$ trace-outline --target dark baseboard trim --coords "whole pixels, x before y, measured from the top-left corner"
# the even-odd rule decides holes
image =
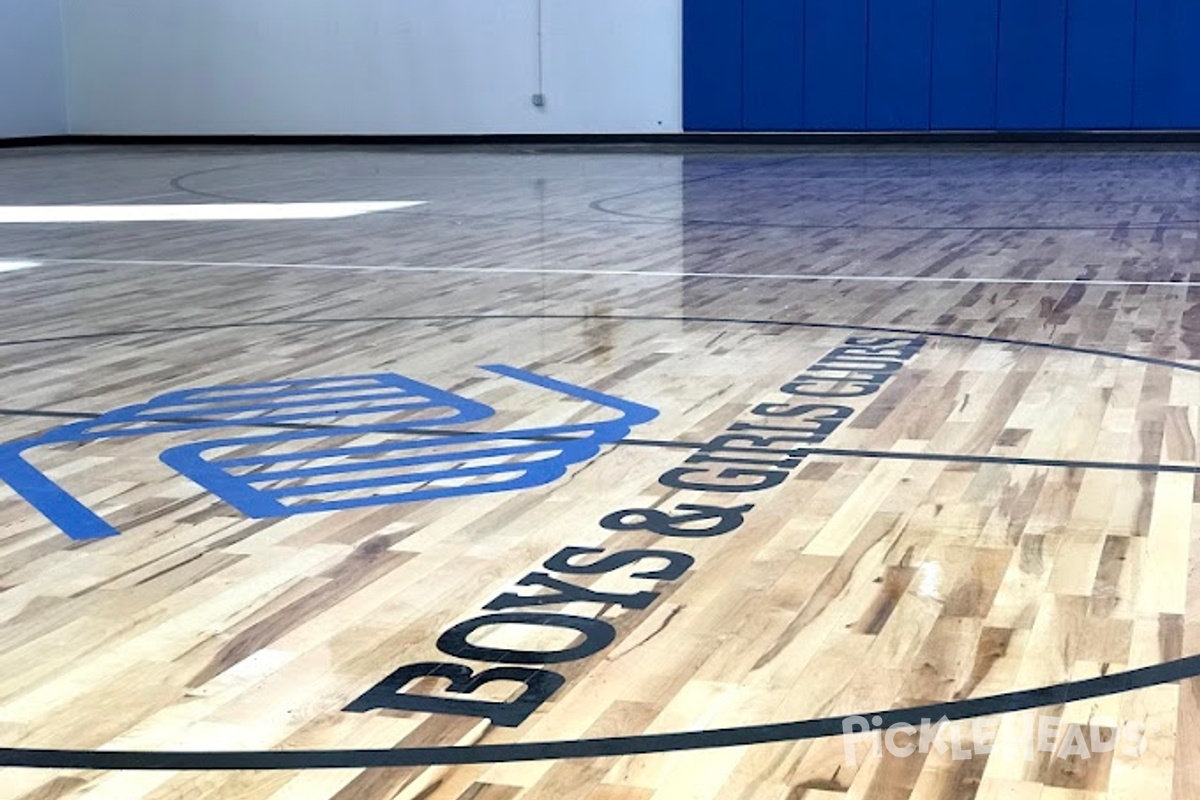
[[[64,135],[49,135],[45,136],[0,138],[0,148],[30,147],[35,146],[68,144],[71,137]]]
[[[902,145],[1086,144],[1200,144],[1200,130],[1117,131],[947,131],[925,132],[798,132],[764,133],[733,132],[641,134],[458,134],[436,135],[261,135],[239,134],[203,135],[111,135],[75,134],[0,140],[0,147],[21,147],[51,145],[270,145],[317,146],[562,145],[606,146],[611,145],[791,146]]]

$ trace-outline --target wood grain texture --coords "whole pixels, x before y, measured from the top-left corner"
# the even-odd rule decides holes
[[[613,445],[552,484],[523,491],[252,520],[158,461],[165,448],[197,440],[194,430],[37,448],[27,458],[122,533],[106,540],[73,542],[0,483],[0,746],[87,749],[277,750],[380,748],[579,739],[753,725],[972,698],[1105,675],[1200,653],[1199,486],[1189,473],[808,454],[778,487],[739,496],[664,486],[659,477],[758,407],[797,401],[780,389],[857,332],[825,325],[900,327],[931,334],[877,394],[837,401],[854,412],[821,446],[849,450],[1196,466],[1200,373],[1122,354],[1194,366],[1200,354],[1200,155],[1180,150],[748,150],[95,148],[0,150],[0,204],[424,200],[416,209],[325,222],[0,225],[0,258],[44,263],[0,275],[0,442],[24,439],[63,423],[188,387],[381,372],[404,374],[495,408],[474,430],[510,430],[591,420],[596,409],[478,370],[480,364],[510,364],[651,406],[661,413],[630,436],[682,446]],[[1200,679],[947,726],[966,758],[936,749],[903,756],[839,738],[680,753],[423,769],[176,773],[0,769],[0,797],[24,800],[493,800],[1040,798],[1200,799]],[[437,638],[503,593],[537,594],[517,582],[565,547],[674,550],[695,560],[678,580],[639,579],[630,568],[570,580],[597,593],[658,593],[647,609],[579,600],[546,609],[606,621],[617,636],[600,654],[556,666],[566,684],[523,725],[510,729],[473,718],[400,711],[344,712],[342,708],[403,663],[446,660]],[[605,529],[598,522],[619,509],[672,509],[682,504],[753,505],[740,529],[711,539]],[[574,640],[564,631],[508,626],[478,631],[469,641],[500,650],[563,649]],[[1112,742],[1129,723],[1145,729],[1138,747],[1072,755],[1072,741]],[[344,446],[378,440],[332,430],[327,440]],[[1047,718],[1058,722],[1040,751],[1031,739]]]

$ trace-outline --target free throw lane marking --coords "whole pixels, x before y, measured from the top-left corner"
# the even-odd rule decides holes
[[[42,262],[26,260],[0,260],[0,273],[18,271],[42,266]]]
[[[216,221],[253,221],[338,219],[396,210],[422,205],[426,201],[375,201],[368,202],[235,203],[173,204],[22,206],[0,206],[0,224],[41,224]]]

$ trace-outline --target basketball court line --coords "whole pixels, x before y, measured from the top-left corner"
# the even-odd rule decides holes
[[[196,192],[186,188],[175,188],[173,180],[169,182],[172,190],[147,194],[113,197],[107,198],[77,201],[76,205],[103,205],[131,203],[149,200],[177,198],[181,193],[205,196],[203,192]],[[294,180],[282,181],[273,179],[265,181],[261,180],[229,187],[230,192],[248,188],[257,188],[295,182]],[[235,164],[222,167],[204,170],[195,174],[204,174],[243,168],[248,165],[242,164]],[[231,202],[273,202],[261,200],[244,200],[238,199]],[[314,180],[309,177],[295,180]],[[290,160],[296,160],[296,156]]]
[[[845,733],[847,721],[867,718],[869,731],[901,724],[919,725],[922,721],[957,720],[1035,709],[1141,689],[1200,676],[1200,654],[1190,656],[1093,678],[963,700],[833,717],[695,731],[525,743],[360,750],[262,751],[223,752],[80,750],[29,748],[0,748],[0,766],[70,769],[141,770],[271,770],[427,766],[606,757],[728,747],[819,738]],[[279,325],[350,324],[355,322],[457,320],[572,319],[711,323],[896,333],[1030,347],[1098,356],[1200,372],[1200,365],[1085,347],[961,333],[854,324],[706,317],[659,317],[644,315],[609,315],[591,316],[559,314],[500,315],[491,314],[420,317],[372,317],[341,319],[301,319],[161,329],[157,333]],[[1069,467],[1072,463],[1014,457],[856,451],[831,448],[805,448],[817,454],[876,457]],[[1200,471],[1200,466],[1138,464],[1117,465],[1107,462],[1074,462],[1084,467],[1134,469],[1138,471]],[[135,331],[84,334],[82,338],[125,336],[153,332]],[[52,337],[56,341],[81,337]],[[22,343],[0,341],[0,346]]]
[[[826,456],[851,458],[1054,468],[1175,473],[1200,475],[1200,465],[1162,463],[1059,459],[1017,456],[979,455],[914,451],[858,449],[800,445],[788,450],[759,450],[764,454],[787,455],[791,457]],[[357,428],[332,424],[272,422],[248,419],[236,423],[236,427],[328,431],[333,435],[342,430],[357,432]],[[103,413],[91,412],[0,408],[0,416],[86,420],[101,418]],[[667,449],[696,450],[704,448],[708,443],[683,440],[646,439],[629,437],[613,442],[605,446],[628,446]],[[429,428],[388,430],[388,435],[437,438],[450,437],[469,438],[487,431]],[[180,416],[161,418],[161,422],[176,424],[210,423],[224,421],[205,417]],[[571,441],[574,437],[567,435],[535,434],[523,438],[533,441]]]
[[[1186,228],[1200,225],[1200,219],[1176,219],[1139,223],[1118,222],[1114,223],[1022,225],[885,225],[862,223],[792,223],[746,222],[679,217],[666,217],[615,210],[608,206],[612,202],[655,192],[681,190],[690,185],[786,165],[802,159],[806,156],[788,156],[777,160],[743,166],[664,184],[660,184],[600,198],[589,203],[588,208],[619,221],[647,225],[689,225],[760,229],[809,230],[964,231],[1089,231],[1118,229],[1131,230],[1160,230]],[[169,182],[171,187],[186,194],[229,202],[271,202],[267,200],[246,198],[226,193],[243,187],[232,187],[220,191],[195,189],[187,185],[188,180],[202,175],[237,168],[239,165],[181,174]],[[524,219],[592,224],[592,221],[543,216],[539,217],[495,214],[477,215],[427,212],[419,216],[467,219]],[[1134,205],[1184,201],[1161,201],[1137,198],[1112,202]],[[267,182],[252,185],[272,186],[298,183],[300,179],[281,180],[278,184]],[[857,198],[833,198],[833,202],[858,202]]]
[[[1034,231],[1074,230],[1079,231],[1103,230],[1121,228],[1127,230],[1152,230],[1186,228],[1200,225],[1200,219],[1170,219],[1157,222],[1029,225],[1011,226],[963,225],[922,226],[906,225],[877,225],[862,223],[779,223],[663,217],[616,210],[608,207],[611,202],[660,191],[679,190],[689,185],[785,165],[802,159],[806,156],[788,156],[768,162],[746,165],[665,184],[659,184],[597,199],[587,204],[591,210],[632,223],[689,225],[810,230],[860,229],[867,230]],[[239,184],[219,191],[195,189],[187,185],[188,180],[208,174],[258,166],[254,164],[234,164],[185,173],[171,179],[168,184],[174,191],[126,198],[83,201],[89,206],[149,199],[170,198],[180,193],[228,202],[252,204],[269,204],[275,201],[258,198],[245,198],[226,193],[243,189],[304,183],[305,178],[276,179]],[[534,218],[499,215],[463,215],[426,213],[419,215],[473,218]],[[1158,200],[1136,198],[1131,200],[1112,201],[1126,204],[1169,203],[1183,203],[1187,200]],[[857,198],[834,198],[838,202],[856,202]],[[552,218],[556,221],[575,222],[571,219]],[[1157,285],[1130,283],[1123,285]],[[1030,281],[1038,284],[1051,281]]]
[[[335,220],[404,209],[421,205],[426,201],[408,201],[248,203],[160,204],[58,205],[0,205],[0,224],[78,224],[83,223],[235,221],[312,220]]]
[[[1190,364],[1159,357],[1105,350],[1098,348],[966,333],[881,325],[870,325],[814,321],[686,315],[668,316],[640,314],[581,314],[545,313],[502,314],[477,314],[369,315],[358,317],[295,317],[273,320],[250,321],[92,332],[0,341],[0,347],[135,336],[271,327],[419,322],[468,322],[552,320],[689,323],[808,328],[819,330],[856,331],[935,337],[945,339],[1018,346],[1104,357],[1200,373],[1200,364]]]
[[[822,231],[914,231],[937,232],[943,231],[966,232],[1025,232],[1137,230],[1142,231],[1193,229],[1200,225],[1200,219],[1181,219],[1139,223],[1117,222],[1094,222],[1090,224],[984,225],[979,224],[937,225],[894,225],[846,222],[838,223],[817,223],[755,222],[694,218],[660,217],[613,210],[603,206],[600,200],[590,206],[593,210],[626,219],[684,226],[707,226],[712,227],[775,230]]]
[[[188,266],[212,268],[249,269],[285,269],[370,272],[529,275],[587,277],[613,276],[658,279],[716,279],[727,280],[811,282],[915,283],[1030,285],[1159,286],[1190,286],[1200,283],[1200,278],[1174,281],[1073,278],[945,277],[919,275],[891,276],[812,273],[767,273],[699,272],[651,270],[602,270],[570,268],[427,266],[396,264],[382,265],[184,260],[138,260],[39,257],[42,264],[148,267]]]
[[[44,262],[29,260],[0,260],[0,273],[13,272],[44,266]]]
[[[343,750],[227,751],[98,751],[47,749],[0,748],[0,766],[67,769],[203,771],[224,770],[300,770],[346,768],[409,767],[502,763],[624,756],[800,741],[843,734],[852,720],[865,719],[870,731],[906,724],[916,727],[944,719],[953,721],[1042,708],[1142,689],[1200,676],[1200,654],[1154,665],[1089,679],[959,701],[833,717],[697,731],[523,743]]]
[[[273,429],[319,431],[360,433],[361,427],[332,424],[275,422],[252,419],[232,421],[199,416],[173,416],[155,418],[160,422],[174,424],[191,424],[224,423],[230,427],[264,428]],[[98,419],[105,415],[97,412],[0,408],[0,416],[81,420]],[[420,428],[387,430],[388,435],[440,438],[449,436],[469,438],[489,431],[480,431],[424,427]],[[697,449],[703,446],[702,442],[625,438],[611,444],[680,449]],[[568,442],[579,438],[564,434],[531,434],[521,438],[530,441],[555,442]],[[12,441],[18,443],[26,438],[36,438],[36,435]]]

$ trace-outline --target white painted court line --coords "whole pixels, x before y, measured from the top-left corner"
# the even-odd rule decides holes
[[[43,266],[43,262],[23,260],[0,260],[0,273],[13,272]]]
[[[802,282],[954,283],[1032,285],[1149,286],[1191,286],[1200,283],[1187,280],[1171,281],[1064,278],[1031,279],[1017,278],[847,275],[841,274],[795,274],[629,270],[603,270],[493,267],[448,267],[404,265],[363,265],[304,263],[236,262],[190,260],[119,260],[115,259],[43,258],[42,262],[48,264],[152,267],[159,266],[190,266],[247,269],[283,269],[415,273],[506,274],[587,277],[612,276],[658,279],[702,278],[758,281],[767,280]]]
[[[0,206],[0,224],[43,224],[141,222],[296,220],[340,219],[424,205],[425,201],[382,201],[378,202],[251,203],[88,205],[35,206]]]

